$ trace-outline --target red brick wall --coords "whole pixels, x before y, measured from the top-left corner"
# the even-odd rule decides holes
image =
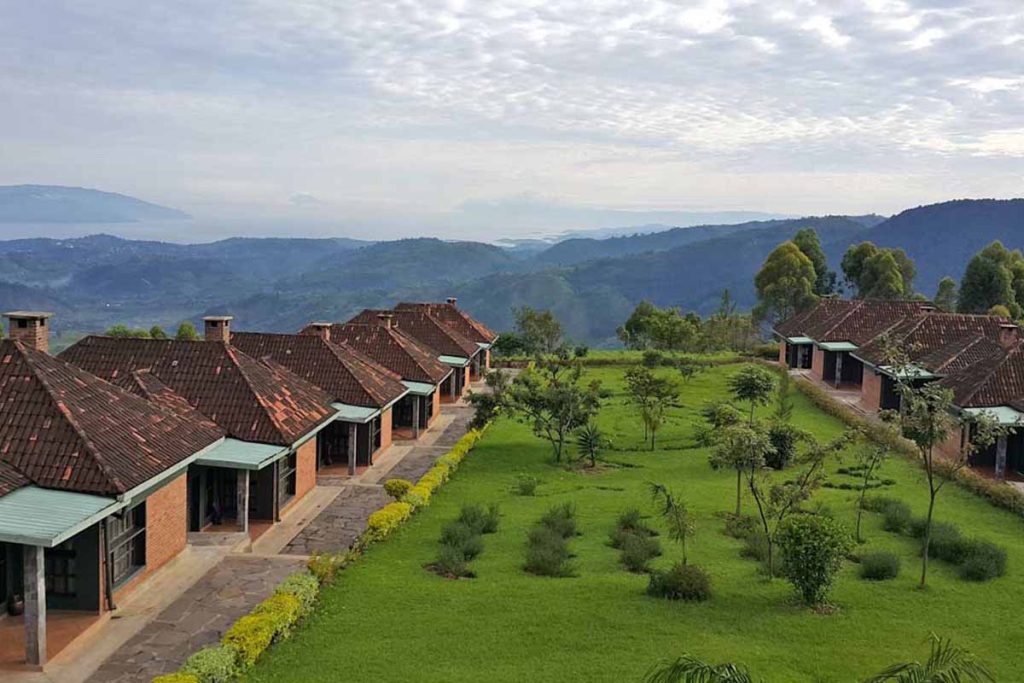
[[[381,446],[378,452],[385,451],[392,443],[393,417],[392,408],[386,408],[381,415]]]
[[[787,365],[787,345],[785,341],[781,341],[779,345],[779,356],[778,360],[780,364],[784,366]]]
[[[825,351],[815,346],[813,350],[811,371],[812,375],[819,379],[823,379],[825,360]]]
[[[433,406],[431,416],[428,422],[428,425],[438,418],[441,412],[441,388],[437,387],[433,393],[431,399]]]
[[[298,500],[315,487],[316,483],[316,439],[314,438],[302,444],[296,452],[296,493],[292,501],[293,502]]]
[[[961,447],[961,441],[964,428],[960,427],[951,431],[946,441],[939,445],[936,450],[940,458],[956,460],[960,459]]]
[[[484,349],[484,370],[491,370],[491,349]]]
[[[468,364],[464,369],[464,379],[462,395],[468,393],[470,387],[471,377],[471,368]]]
[[[877,412],[880,408],[882,388],[882,376],[867,366],[864,366],[862,376],[861,398],[860,401],[864,408],[872,412]]]

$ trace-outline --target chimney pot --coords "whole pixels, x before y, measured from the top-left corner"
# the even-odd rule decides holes
[[[999,344],[1005,349],[1009,349],[1016,345],[1020,338],[1020,329],[1015,323],[1000,323],[999,340]]]
[[[450,297],[446,299],[447,304],[448,304],[453,307],[455,307],[457,303],[457,298],[455,297]]]
[[[385,328],[390,329],[393,324],[393,313],[389,312],[381,312],[377,314],[377,317]]]
[[[47,319],[52,317],[53,313],[37,311],[12,311],[4,314],[8,321],[8,334],[10,339],[18,341],[37,350],[47,353],[49,352],[49,337]]]
[[[204,332],[206,341],[230,343],[230,324],[234,316],[206,316],[203,318],[204,326]]]
[[[326,341],[330,341],[331,323],[327,322],[312,322],[310,325],[315,331],[317,335]]]

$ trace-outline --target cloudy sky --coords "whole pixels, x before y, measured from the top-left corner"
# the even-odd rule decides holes
[[[290,230],[378,237],[428,233],[466,237],[648,221],[672,212],[746,210],[788,214],[890,212],[951,197],[1024,196],[1024,4],[1019,0],[307,0],[102,0],[0,0],[0,184],[35,183],[78,185],[117,191],[185,209],[208,224],[252,225],[256,231]]]

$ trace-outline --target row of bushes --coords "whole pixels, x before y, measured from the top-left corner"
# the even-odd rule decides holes
[[[648,526],[638,509],[632,508],[620,513],[615,528],[609,533],[609,546],[620,550],[620,562],[628,571],[636,573],[646,573],[650,571],[649,562],[654,558],[662,554],[657,532]]]
[[[482,535],[495,533],[498,529],[500,512],[497,504],[491,504],[486,508],[477,504],[467,504],[462,507],[459,517],[445,526],[442,530],[440,538],[440,548],[436,561],[427,567],[445,578],[472,578],[475,574],[469,569],[468,562],[476,558],[483,550]]]
[[[963,536],[957,526],[936,520],[932,524],[929,556],[956,566],[960,577],[972,581],[985,581],[1005,575],[1007,558],[1005,550],[992,542]],[[890,498],[879,497],[865,500],[865,508],[883,514],[883,528],[894,533],[904,533],[923,541],[927,525],[926,519],[913,517],[909,508],[903,501]]]
[[[863,429],[867,437],[873,441],[883,444],[917,461],[919,456],[912,442],[902,437],[896,427],[870,419],[866,419],[851,409],[834,400],[824,389],[808,381],[800,379],[795,383],[798,388],[818,408],[851,426]],[[954,480],[961,487],[984,498],[992,504],[1020,516],[1024,517],[1024,492],[1010,485],[983,477],[967,468],[962,468],[956,473]]]
[[[275,642],[289,637],[299,621],[312,611],[320,588],[320,583],[312,573],[305,571],[288,576],[277,588],[273,594],[232,625],[225,634],[220,644],[199,650],[188,659],[179,671],[154,678],[152,683],[226,683],[252,667],[261,655]]]
[[[579,535],[575,515],[575,507],[569,502],[549,509],[528,534],[524,571],[537,575],[555,577],[568,577],[577,575],[576,568],[572,560],[573,556],[568,547],[568,539]]]

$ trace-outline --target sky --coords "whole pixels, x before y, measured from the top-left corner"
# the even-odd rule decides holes
[[[197,233],[330,234],[375,238],[433,234],[453,238],[524,237],[572,229],[686,220],[690,212],[747,211],[783,214],[892,213],[951,198],[1024,196],[1024,3],[1019,0],[438,0],[102,0],[0,0],[0,184],[32,183],[83,186],[118,192],[189,211]]]

